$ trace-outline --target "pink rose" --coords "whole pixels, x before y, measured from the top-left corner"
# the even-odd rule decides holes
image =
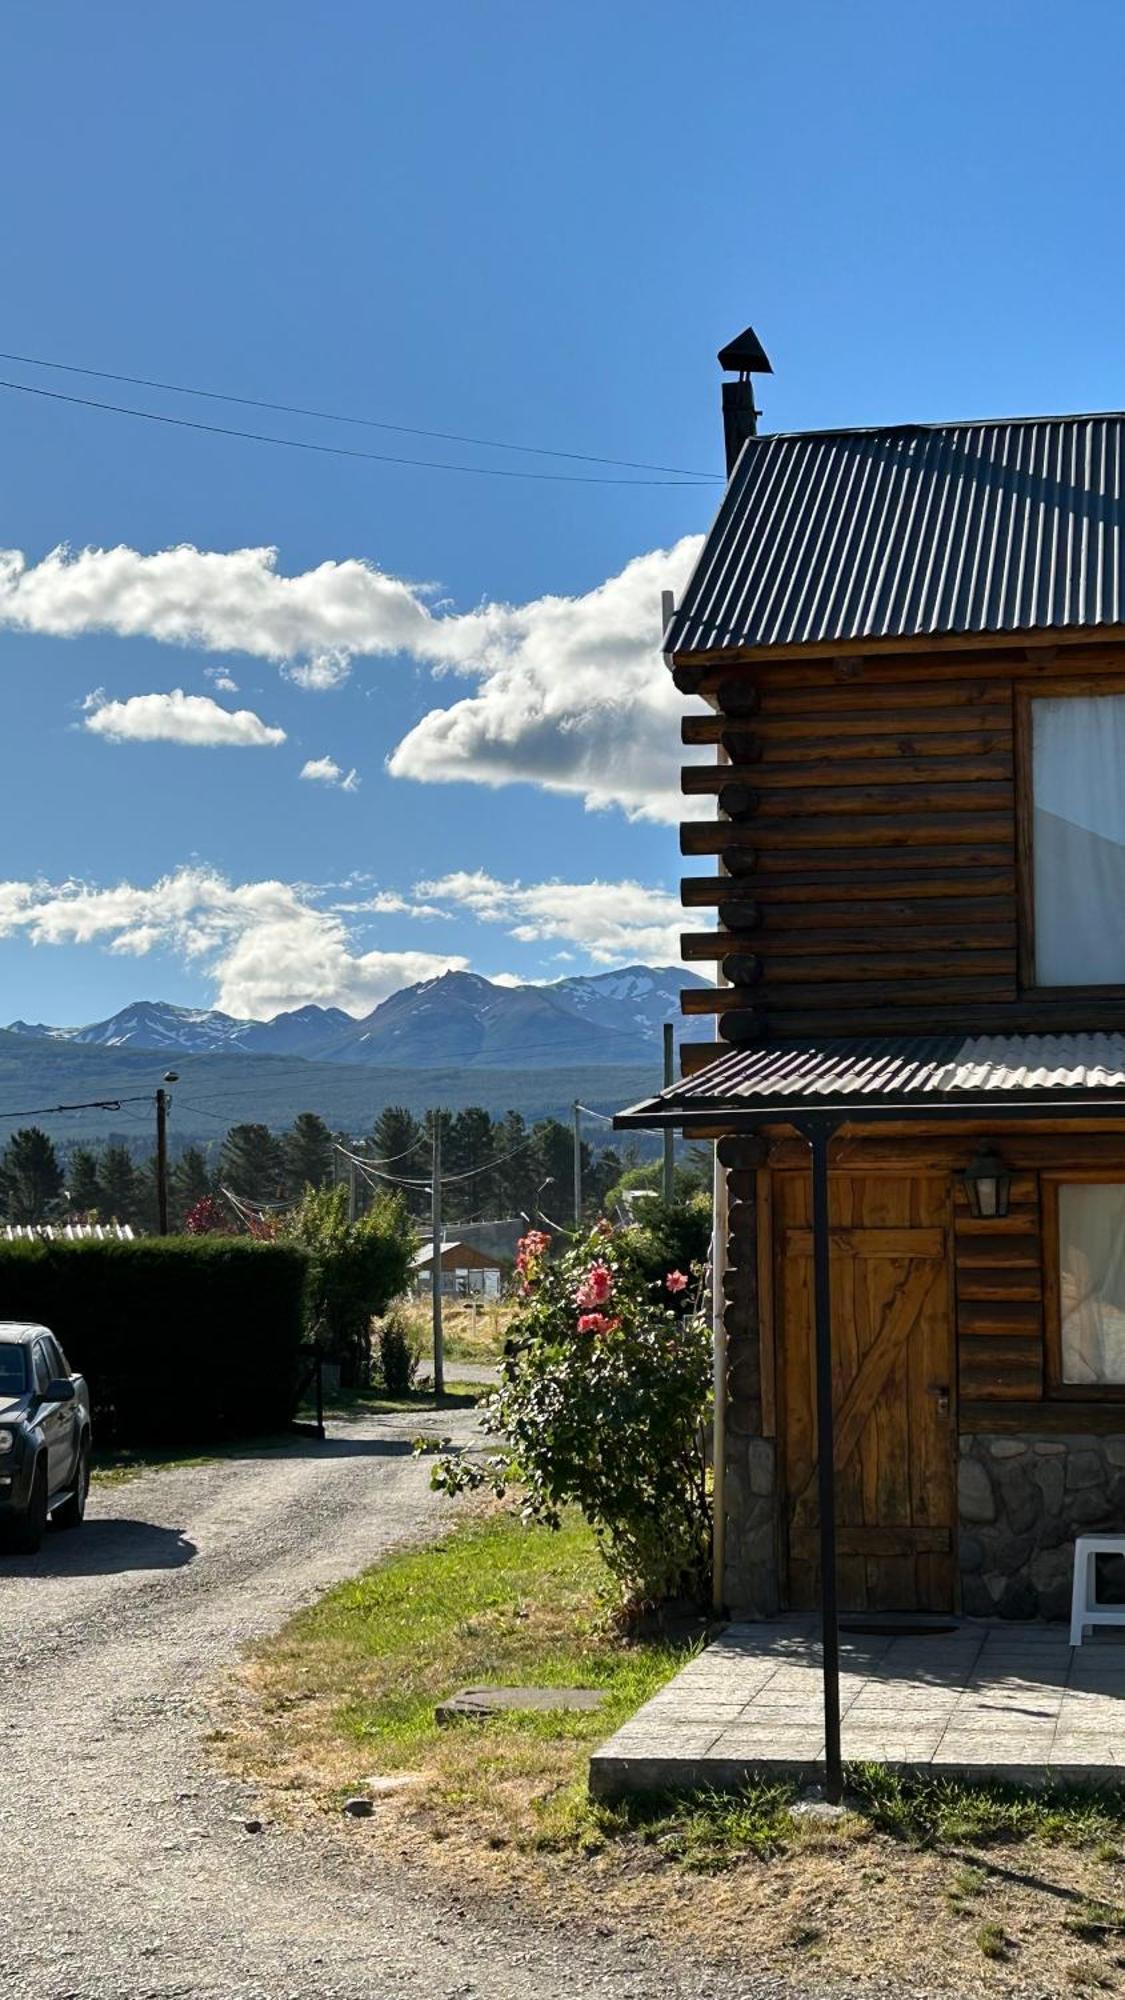
[[[667,1289],[674,1294],[679,1294],[687,1288],[689,1281],[688,1277],[677,1269],[668,1274],[665,1281]]]
[[[599,1312],[587,1312],[579,1317],[577,1324],[579,1333],[604,1334],[614,1331],[620,1322],[617,1318],[608,1318]]]
[[[591,1266],[578,1290],[577,1299],[578,1304],[587,1308],[600,1306],[609,1299],[613,1286],[612,1274],[607,1266],[596,1261]]]

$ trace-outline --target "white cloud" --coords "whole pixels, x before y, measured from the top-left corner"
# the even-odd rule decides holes
[[[479,683],[474,694],[423,716],[388,759],[391,774],[431,782],[468,781],[495,786],[522,780],[556,792],[579,794],[589,809],[620,805],[631,818],[669,822],[707,812],[710,801],[682,800],[679,788],[679,718],[684,705],[659,654],[659,603],[662,589],[681,590],[699,547],[699,538],[689,536],[672,549],[636,557],[622,572],[580,597],[544,597],[522,606],[493,606],[444,622],[445,660]]]
[[[346,773],[330,756],[307,760],[299,774],[301,779],[320,783],[347,792],[355,792],[359,787],[360,781],[357,771],[354,767]]]
[[[679,801],[677,723],[682,704],[659,657],[660,590],[681,591],[702,539],[691,535],[672,548],[640,555],[617,574],[578,596],[545,596],[520,605],[488,604],[460,614],[437,602],[432,587],[395,578],[358,559],[330,562],[291,577],[278,574],[276,551],[266,548],[211,553],[186,546],[146,555],[125,547],[72,553],[61,547],[33,565],[17,550],[0,551],[0,626],[64,636],[105,631],[272,660],[296,683],[317,691],[340,685],[356,658],[400,654],[475,681],[475,692],[424,715],[390,755],[392,774],[428,782],[470,781],[495,786],[520,780],[581,797],[590,808],[618,805],[634,818],[668,821],[707,810],[707,801]]]
[[[552,881],[529,885],[501,881],[481,871],[455,873],[418,885],[419,893],[455,903],[482,921],[503,924],[511,937],[526,944],[554,940],[579,946],[597,965],[615,965],[632,962],[675,965],[680,959],[679,938],[684,918],[678,902],[671,894],[630,881],[574,883]]]
[[[195,747],[246,747],[275,746],[287,741],[284,729],[266,724],[251,710],[228,711],[208,696],[193,695],[176,688],[170,692],[138,695],[123,701],[110,701],[101,689],[87,698],[84,728],[115,742],[168,742]]]
[[[358,951],[339,912],[317,907],[306,888],[274,880],[232,883],[215,870],[183,866],[147,887],[126,883],[103,889],[81,882],[0,882],[0,937],[21,935],[38,945],[97,944],[113,952],[140,957],[162,947],[203,968],[216,983],[216,1005],[236,1015],[262,1018],[311,1002],[338,1005],[359,1017],[400,987],[467,967],[464,957],[409,951]]]
[[[206,676],[212,683],[217,690],[224,692],[239,692],[239,684],[228,672],[220,668],[209,668],[204,670]]]

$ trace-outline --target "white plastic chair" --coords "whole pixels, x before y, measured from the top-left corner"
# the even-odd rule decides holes
[[[1125,1627],[1125,1603],[1113,1605],[1099,1604],[1096,1594],[1096,1557],[1100,1554],[1115,1554],[1125,1557],[1125,1534],[1078,1536],[1075,1542],[1070,1635],[1071,1647],[1083,1645],[1085,1627],[1108,1626]]]

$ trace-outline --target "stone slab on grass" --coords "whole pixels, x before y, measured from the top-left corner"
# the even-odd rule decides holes
[[[462,1689],[435,1708],[435,1720],[440,1726],[465,1719],[482,1719],[503,1713],[547,1713],[561,1710],[591,1712],[601,1707],[606,1698],[606,1690],[559,1687],[483,1687]]]

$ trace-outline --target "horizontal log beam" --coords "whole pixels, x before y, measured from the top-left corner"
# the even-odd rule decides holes
[[[962,926],[955,924],[911,927],[902,923],[853,931],[795,928],[782,931],[758,923],[747,926],[725,920],[720,930],[681,933],[681,956],[688,961],[717,961],[752,938],[755,952],[765,960],[804,961],[814,959],[828,960],[845,968],[858,956],[869,956],[876,967],[871,977],[885,977],[893,961],[939,951],[946,955],[940,962],[948,965],[950,952],[973,954],[972,971],[1007,969],[1013,964],[1017,941],[1016,925]]]
[[[916,757],[941,759],[1011,753],[1013,736],[1007,717],[983,727],[981,715],[881,709],[872,715],[855,715],[849,710],[838,717],[825,716],[788,720],[761,713],[740,726],[721,714],[689,714],[681,717],[681,743],[687,747],[726,745],[727,739],[753,742],[770,761],[817,762],[825,759],[838,761],[845,752],[849,757],[888,760]]]
[[[970,850],[997,847],[1010,856],[1014,848],[1014,824],[1010,813],[902,811],[900,806],[892,820],[877,813],[873,817],[826,814],[821,818],[807,816],[770,822],[759,819],[744,827],[720,822],[686,822],[680,827],[680,851],[687,855],[723,852],[728,845],[741,845],[762,852],[773,850],[791,851],[833,844],[837,847],[897,849],[961,843]]]
[[[972,787],[971,801],[985,805],[1010,800],[1013,760],[1009,752],[950,761],[934,758],[903,759],[894,763],[867,759],[843,762],[838,753],[819,762],[744,765],[707,763],[684,766],[681,771],[681,792],[693,796],[715,795],[728,783],[745,783],[764,793],[774,791],[794,797],[817,794],[832,797],[864,786],[891,790],[902,787],[899,804],[907,803],[921,789],[935,790],[944,795]]]

